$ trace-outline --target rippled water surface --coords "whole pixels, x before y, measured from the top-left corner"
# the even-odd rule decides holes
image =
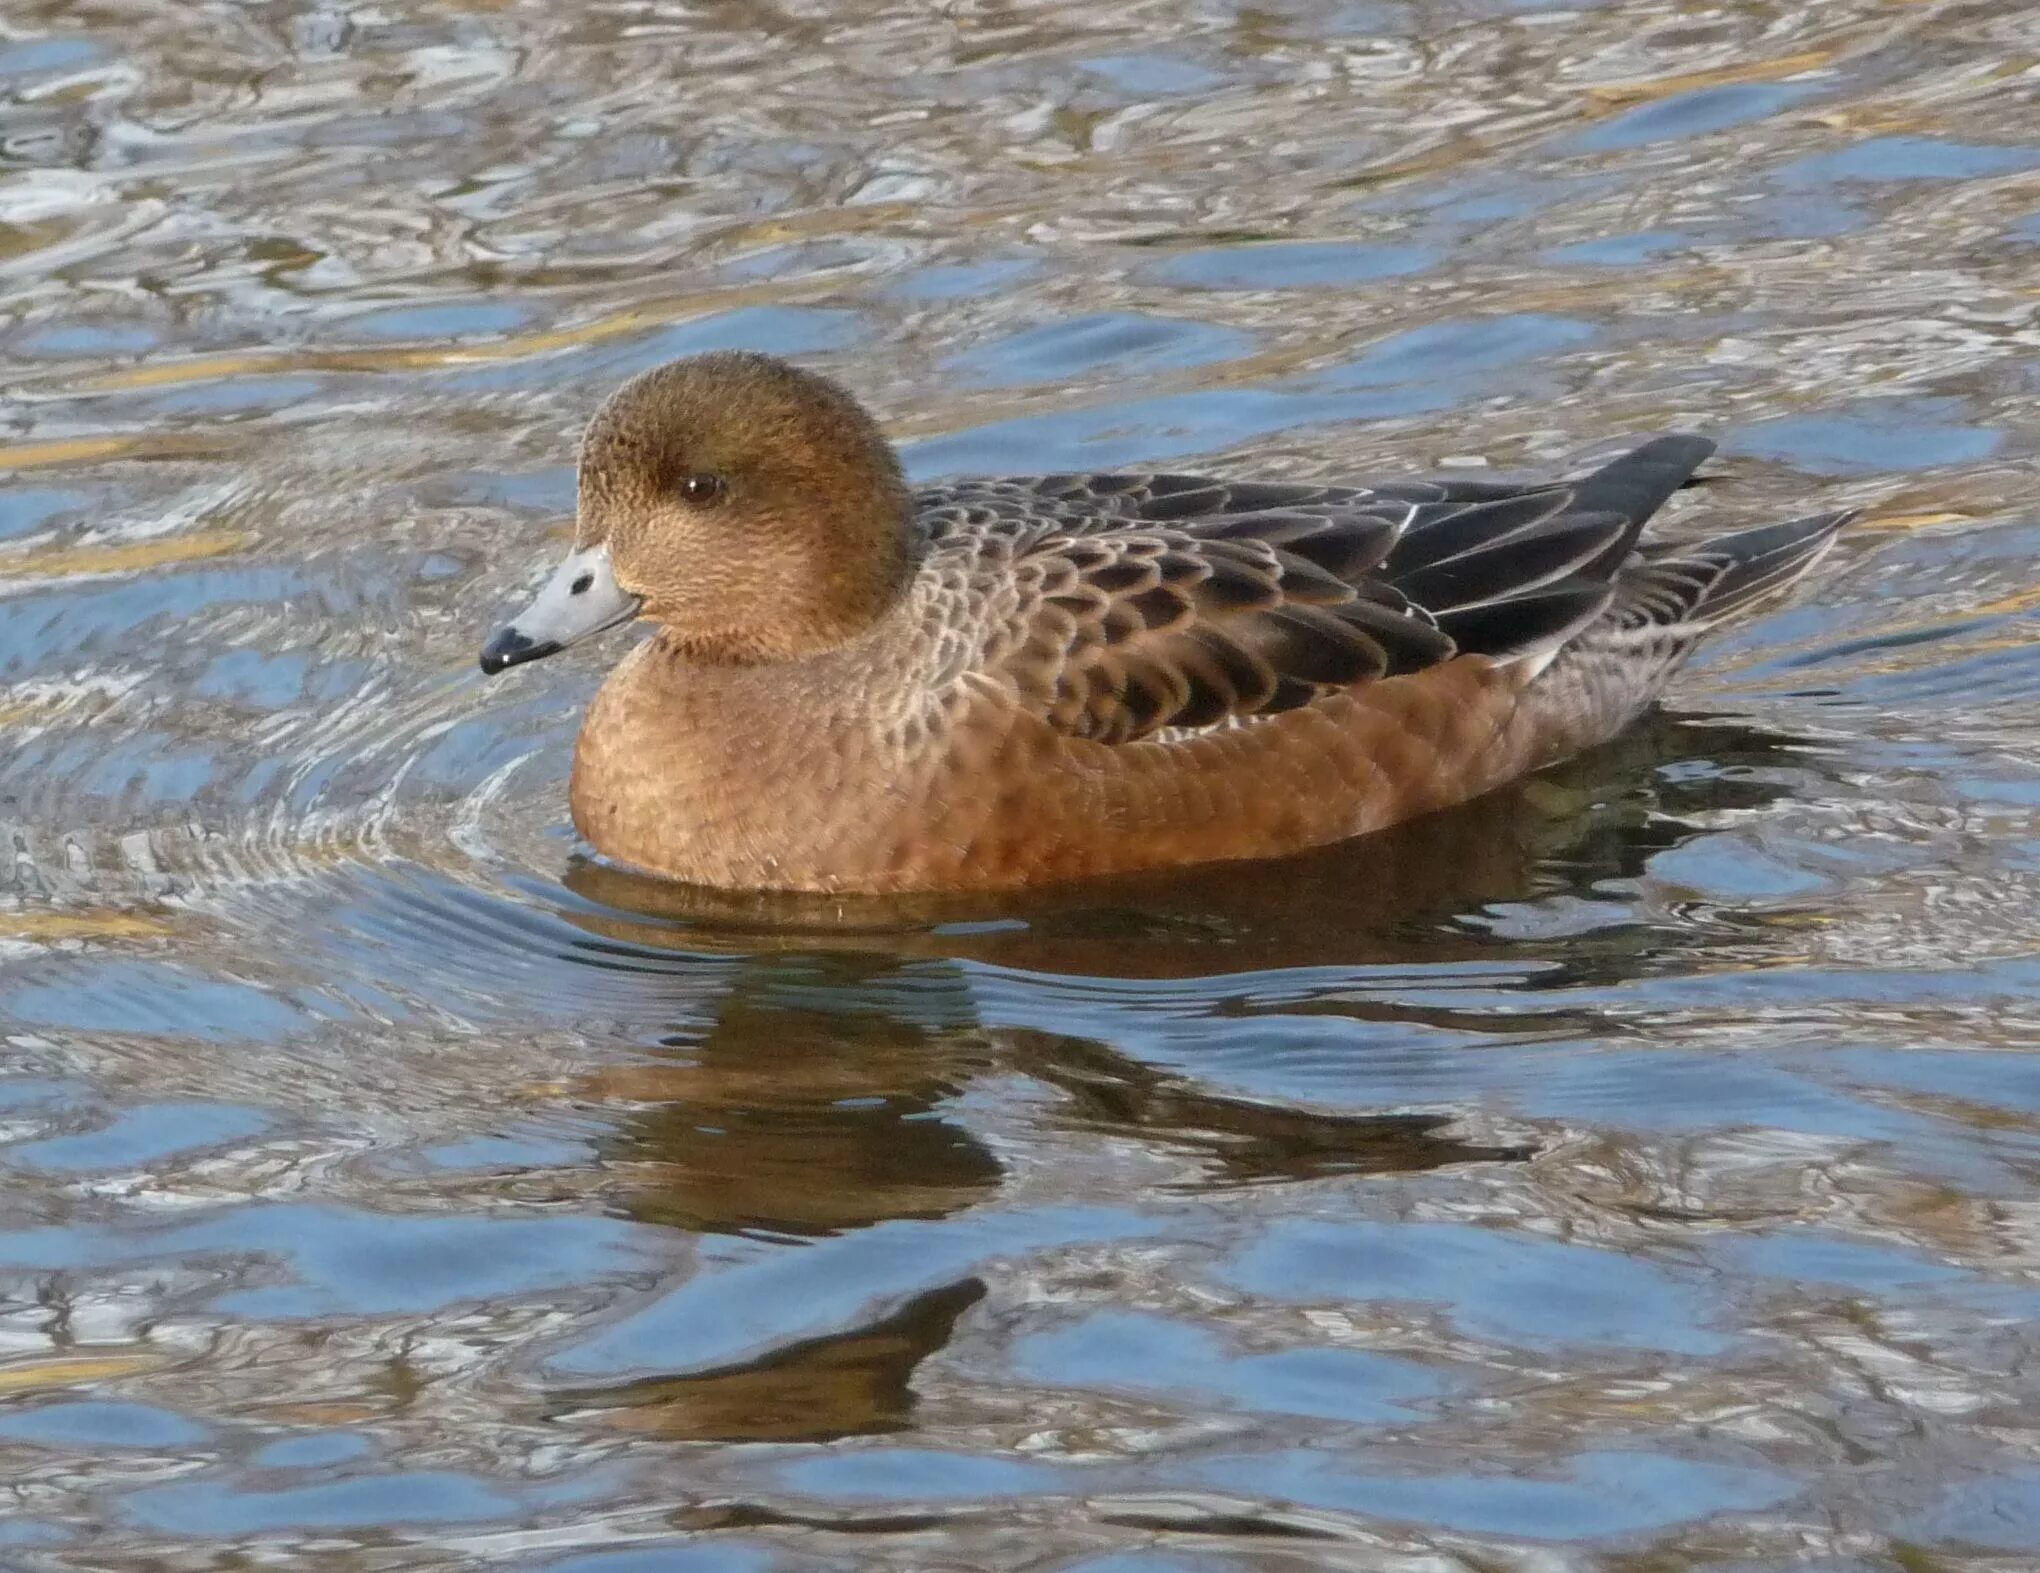
[[[1108,2],[12,0],[0,11],[0,1166],[0,1566],[22,1568],[1199,1570],[2015,1569],[2039,1555],[2040,657],[2032,647],[2040,534],[2040,31],[2019,1],[1552,5],[1526,0]],[[1565,463],[1667,425],[1719,434],[1722,482],[1680,502],[1672,528],[1859,504],[1875,510],[1795,602],[1711,645],[1665,713],[1611,749],[1443,820],[1290,864],[941,911],[852,912],[707,902],[587,863],[565,823],[563,788],[577,713],[627,635],[483,685],[472,652],[557,554],[579,423],[634,368],[724,344],[799,354],[868,395],[920,473],[1181,461],[1292,476]]]

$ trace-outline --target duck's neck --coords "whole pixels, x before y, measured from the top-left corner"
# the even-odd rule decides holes
[[[705,659],[662,632],[633,651],[603,685],[588,713],[577,746],[571,794],[575,822],[588,840],[610,855],[645,869],[706,884],[779,886],[789,882],[789,868],[828,865],[855,852],[878,827],[876,809],[919,768],[903,749],[910,714],[927,696],[909,676],[926,660],[909,616],[887,618],[857,641],[816,654],[776,659]]]

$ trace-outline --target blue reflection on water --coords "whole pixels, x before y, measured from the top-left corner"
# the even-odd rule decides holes
[[[1184,368],[1239,357],[1251,351],[1253,340],[1247,333],[1202,323],[1135,313],[1113,312],[1067,318],[982,344],[951,360],[948,370],[972,382],[991,385],[1070,380],[1109,369],[1121,376]]]
[[[161,1103],[125,1111],[108,1124],[93,1131],[20,1143],[0,1149],[0,1161],[59,1171],[83,1171],[117,1169],[155,1163],[182,1153],[244,1139],[262,1130],[269,1121],[260,1110],[235,1105]]]
[[[1276,290],[1353,284],[1417,272],[1435,262],[1440,254],[1432,247],[1373,243],[1355,239],[1264,243],[1211,248],[1177,253],[1147,270],[1146,276],[1155,282],[1211,290]]]
[[[96,500],[93,494],[81,489],[31,486],[0,486],[0,538],[28,535],[40,530],[50,521],[66,514],[79,514],[93,506]]]
[[[1170,395],[1092,409],[1068,409],[988,425],[909,446],[902,456],[917,478],[950,473],[1089,469],[1200,452],[1301,425],[1415,414],[1452,407],[1511,383],[1525,389],[1545,380],[1537,362],[1590,341],[1597,331],[1584,321],[1535,313],[1517,313],[1442,322],[1390,336],[1368,346],[1351,359],[1286,383]],[[1526,367],[1513,378],[1497,378],[1503,368]]]
[[[1734,83],[1699,89],[1649,102],[1619,114],[1560,143],[1559,151],[1606,151],[1633,147],[1673,138],[1702,135],[1762,119],[1818,90],[1813,84]]]
[[[1841,181],[1884,182],[1919,180],[1958,180],[2019,172],[2040,166],[2040,148],[1996,145],[1977,145],[1913,136],[1877,136],[1832,152],[1813,155],[1782,167],[1772,178],[1787,185],[1818,186]]]
[[[196,1222],[126,1231],[95,1225],[49,1226],[0,1232],[0,1268],[89,1270],[192,1256],[261,1259],[285,1270],[288,1281],[226,1290],[212,1303],[223,1314],[265,1319],[334,1315],[390,1315],[426,1311],[458,1303],[586,1286],[646,1268],[654,1232],[600,1217],[400,1216],[309,1204],[260,1204],[233,1208]]]
[[[124,1520],[159,1532],[209,1536],[263,1534],[285,1529],[338,1529],[394,1526],[409,1523],[451,1523],[515,1519],[521,1509],[516,1495],[478,1477],[447,1471],[364,1476],[273,1491],[246,1490],[216,1479],[182,1482],[133,1491],[120,1501],[118,1513]]]
[[[81,1400],[61,1402],[0,1414],[0,1440],[85,1449],[187,1449],[202,1446],[213,1438],[209,1429],[175,1413],[143,1404],[111,1401]]]
[[[1995,452],[2004,437],[2000,431],[1951,419],[1961,407],[1946,399],[1862,401],[1831,413],[1785,417],[1745,427],[1729,436],[1725,451],[1773,459],[1819,473],[1866,473],[1927,468],[1978,460]]]
[[[1069,1472],[1001,1456],[948,1452],[927,1448],[879,1447],[820,1452],[780,1467],[776,1474],[788,1487],[831,1497],[933,1500],[1038,1494],[1066,1488]]]
[[[1434,1396],[1445,1388],[1439,1376],[1419,1364],[1357,1349],[1299,1348],[1266,1353],[1245,1353],[1227,1348],[1212,1332],[1190,1323],[1128,1312],[1100,1312],[1071,1326],[1029,1336],[1017,1345],[1014,1358],[1021,1374],[1033,1380],[1087,1388],[1174,1394],[1191,1404],[1219,1403],[1262,1413],[1298,1415],[1351,1423],[1415,1418],[1408,1401]]]
[[[1694,1354],[1721,1353],[1729,1344],[1700,1321],[1712,1302],[1706,1278],[1624,1254],[1478,1227],[1437,1223],[1380,1223],[1282,1219],[1220,1268],[1217,1275],[1237,1288],[1282,1299],[1355,1302],[1408,1301],[1438,1306],[1466,1334],[1500,1341],[1553,1347],[1592,1343]]]
[[[1366,1473],[1342,1455],[1298,1450],[1284,1453],[1238,1455],[1201,1462],[1194,1472],[1216,1487],[1257,1492],[1305,1504],[1478,1533],[1563,1541],[1637,1533],[1724,1512],[1772,1506],[1798,1493],[1798,1485],[1761,1470],[1695,1462],[1649,1452],[1591,1452],[1561,1462],[1543,1479],[1523,1474],[1432,1474],[1413,1476]]]
[[[352,1433],[335,1431],[281,1438],[259,1449],[248,1460],[251,1467],[271,1469],[308,1469],[323,1468],[364,1458],[373,1450],[368,1438]]]

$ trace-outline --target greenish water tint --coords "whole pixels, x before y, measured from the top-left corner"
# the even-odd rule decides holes
[[[253,1566],[681,1573],[849,1568],[1086,1570],[2012,1569],[2040,1554],[2031,1328],[2040,1309],[2040,744],[2033,37],[2025,6],[1336,4],[963,8],[797,4],[18,4],[0,34],[0,1563],[26,1571]],[[870,397],[918,474],[1170,461],[1309,478],[1470,462],[1545,469],[1669,426],[1719,435],[1722,482],[1680,500],[1671,529],[1860,504],[1876,509],[1798,600],[1710,645],[1665,712],[1610,749],[1439,820],[1304,859],[1031,898],[881,905],[712,898],[630,878],[581,855],[562,806],[575,720],[624,634],[483,687],[473,650],[555,556],[579,424],[616,380],[670,356],[734,344],[808,356]]]

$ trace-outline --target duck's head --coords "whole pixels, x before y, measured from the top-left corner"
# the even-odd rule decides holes
[[[896,457],[877,425],[849,394],[828,379],[759,353],[718,352],[671,363],[632,378],[608,399],[590,423],[580,449],[577,527],[573,549],[527,610],[490,640],[479,658],[485,674],[554,653],[582,638],[639,616],[662,625],[672,646],[693,659],[730,662],[793,659],[836,647],[867,631],[896,602],[912,570],[912,503]]]

